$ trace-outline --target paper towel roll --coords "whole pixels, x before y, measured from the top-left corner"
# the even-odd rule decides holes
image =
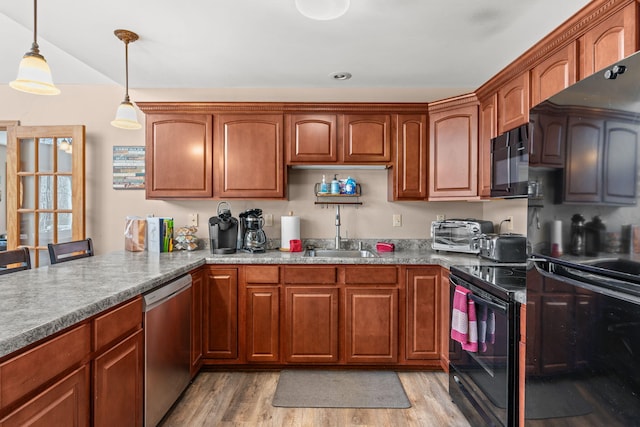
[[[280,249],[283,251],[290,251],[290,240],[300,239],[300,217],[291,215],[289,216],[281,216],[281,240]]]
[[[562,220],[554,220],[551,225],[550,236],[551,247],[552,251],[552,255],[556,256],[560,256],[563,252],[562,239]]]

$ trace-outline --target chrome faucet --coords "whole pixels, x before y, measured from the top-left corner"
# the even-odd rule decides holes
[[[340,220],[340,205],[336,205],[336,211],[335,222],[336,228],[335,245],[335,249],[338,250],[341,248],[340,226],[341,225]]]

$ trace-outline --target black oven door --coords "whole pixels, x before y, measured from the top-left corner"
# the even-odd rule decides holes
[[[478,321],[478,351],[465,351],[459,342],[450,340],[450,380],[449,385],[451,397],[473,425],[514,426],[517,420],[516,355],[515,337],[517,337],[517,325],[514,319],[514,304],[499,299],[452,275],[451,280],[451,302],[456,284],[461,284],[472,291],[471,299],[474,303]]]

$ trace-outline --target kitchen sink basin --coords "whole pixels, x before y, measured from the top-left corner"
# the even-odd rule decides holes
[[[307,249],[304,254],[305,257],[323,257],[346,258],[372,258],[379,257],[379,255],[371,251],[367,250],[346,250],[324,249]]]

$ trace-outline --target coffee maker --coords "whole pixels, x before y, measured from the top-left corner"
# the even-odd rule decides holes
[[[240,233],[238,236],[238,248],[250,253],[260,253],[265,252],[266,242],[266,236],[263,230],[264,223],[261,209],[249,209],[239,214]]]
[[[209,221],[210,247],[213,254],[231,254],[236,252],[236,245],[238,233],[238,220],[231,215],[230,205],[226,202],[219,202],[217,209],[217,216],[211,217]]]

